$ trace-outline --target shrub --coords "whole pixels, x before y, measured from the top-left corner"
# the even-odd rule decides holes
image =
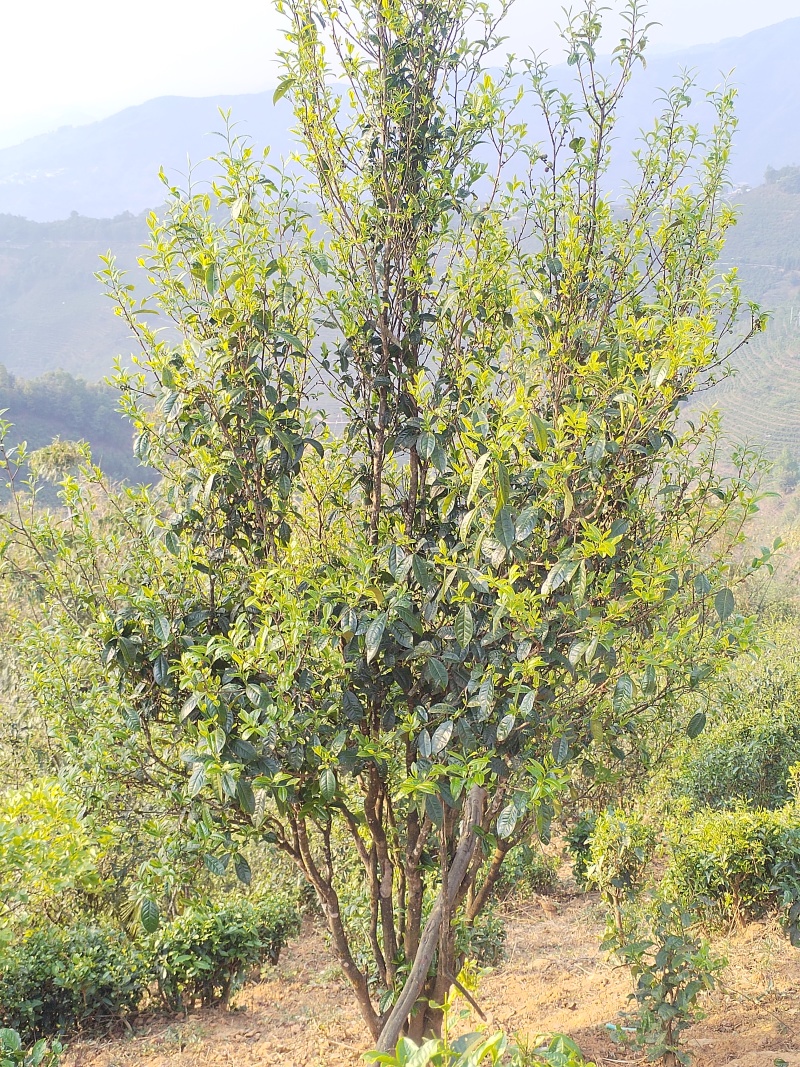
[[[731,811],[702,810],[679,822],[671,831],[671,856],[667,877],[670,890],[684,900],[701,900],[704,919],[712,921],[743,921],[761,916],[771,908],[778,906],[786,911],[793,941],[799,940],[795,926],[800,895],[800,806],[791,804],[778,811],[738,809]]]
[[[696,740],[682,762],[675,779],[671,782],[670,791],[688,797],[695,808],[731,809],[745,805],[752,807],[772,809],[781,807],[790,796],[789,777],[791,765],[800,758],[800,722],[789,715],[764,711],[757,714],[748,714],[736,721],[721,723]]]
[[[587,868],[590,861],[590,843],[597,819],[596,813],[584,813],[565,836],[569,850],[573,858],[573,874],[579,887],[587,889]]]
[[[697,918],[690,912],[682,909],[671,902],[662,901],[654,914],[645,938],[624,943],[614,937],[603,946],[614,949],[621,961],[629,967],[637,983],[631,998],[636,1001],[638,1010],[634,1018],[636,1043],[645,1050],[649,1060],[662,1059],[667,1066],[689,1063],[689,1056],[680,1046],[682,1033],[702,1016],[698,1003],[699,995],[715,987],[715,973],[726,964],[724,960],[712,958],[707,944],[691,932]]]
[[[505,859],[495,891],[496,895],[502,899],[512,894],[524,897],[536,893],[544,893],[553,889],[557,882],[557,859],[546,857],[541,850],[526,844],[520,844],[511,849]]]
[[[646,866],[652,856],[655,844],[655,834],[652,828],[643,823],[639,816],[608,811],[598,815],[589,844],[589,853],[585,877],[587,886],[601,891],[612,907],[614,922],[619,936],[623,936],[623,925],[621,905],[622,899],[638,888]]]
[[[491,904],[470,924],[457,921],[456,926],[457,932],[455,946],[457,956],[474,961],[481,966],[497,966],[505,960],[507,931],[501,916],[497,912]]]
[[[50,1045],[43,1039],[38,1040],[31,1049],[26,1049],[19,1034],[11,1029],[0,1029],[0,1067],[57,1067],[62,1049],[61,1044],[56,1040]]]
[[[199,1001],[204,1007],[219,1000],[227,1004],[232,994],[240,988],[251,969],[265,962],[276,963],[282,948],[299,927],[297,908],[285,898],[277,896],[265,901],[232,900],[219,908],[206,905],[191,908],[157,932],[152,945],[153,965],[161,994],[169,1007],[175,1010],[191,1008]]]
[[[7,944],[0,960],[0,1023],[19,1032],[24,1042],[43,1035],[59,1034],[86,1025],[94,1025],[138,1008],[147,988],[150,975],[145,954],[118,932],[105,927],[79,925],[64,930],[53,926],[35,930]]]

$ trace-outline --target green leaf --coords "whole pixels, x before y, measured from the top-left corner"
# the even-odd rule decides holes
[[[514,726],[515,722],[515,716],[512,714],[507,714],[499,721],[496,732],[496,739],[499,744],[507,738]]]
[[[381,612],[371,623],[366,632],[365,637],[365,657],[367,663],[371,663],[375,658],[378,652],[385,629],[387,620],[387,616],[385,612]]]
[[[503,809],[497,819],[497,835],[504,839],[510,837],[516,826],[518,819],[518,814],[517,809],[513,802],[509,802]]]
[[[176,557],[180,555],[180,543],[177,535],[173,530],[169,530],[165,536],[165,546],[170,553]]]
[[[500,543],[508,550],[512,548],[516,540],[516,529],[511,509],[504,504],[500,509],[495,520],[494,529],[495,536]]]
[[[250,886],[252,879],[252,874],[250,866],[245,857],[238,853],[234,859],[234,867],[236,875],[239,881],[246,885]]]
[[[547,448],[549,443],[548,426],[540,417],[535,414],[531,414],[530,418],[531,422],[531,428],[536,445],[540,453],[544,453]]]
[[[326,803],[330,802],[333,798],[336,792],[337,785],[335,772],[330,768],[325,768],[322,772],[319,780],[321,796]]]
[[[511,496],[510,480],[507,468],[504,463],[498,460],[496,466],[499,494],[500,500],[503,505],[507,504]]]
[[[516,538],[519,543],[527,539],[536,527],[538,516],[538,512],[535,508],[528,506],[521,511],[517,517],[515,525],[516,527]]]
[[[465,649],[469,644],[474,634],[474,623],[471,611],[469,605],[463,603],[456,617],[454,624],[455,637],[461,647]]]
[[[206,784],[206,771],[205,764],[199,762],[194,764],[193,770],[188,783],[188,795],[192,798],[198,794]]]
[[[159,928],[160,920],[159,908],[156,902],[150,898],[145,898],[141,903],[139,911],[139,916],[142,927],[148,933],[152,933]]]
[[[571,580],[578,568],[580,562],[567,560],[562,560],[555,564],[549,573],[542,586],[542,595],[547,596]]]
[[[560,765],[565,763],[569,754],[569,743],[566,737],[562,736],[559,738],[555,739],[551,747],[552,756],[556,763]]]
[[[431,754],[436,755],[443,751],[446,747],[453,733],[454,725],[452,720],[447,720],[438,726],[433,735],[431,742]]]
[[[320,249],[310,249],[307,254],[309,259],[318,272],[323,276],[327,276],[329,272],[329,264],[326,255]]]
[[[213,874],[220,876],[224,875],[228,863],[224,861],[219,857],[208,853],[203,856],[203,862],[207,870]]]
[[[698,711],[693,715],[688,724],[686,730],[687,736],[691,739],[695,739],[704,730],[706,723],[706,714],[702,711]]]
[[[717,593],[714,599],[714,604],[715,610],[721,622],[725,622],[729,618],[733,611],[735,606],[735,600],[732,592],[729,588],[724,588]]]
[[[418,439],[416,447],[418,454],[425,462],[430,458],[436,448],[437,440],[435,434],[428,432],[423,432]]]
[[[295,80],[293,76],[290,76],[283,79],[276,88],[273,94],[273,105],[277,104],[278,101],[289,92],[293,85]]]
[[[615,686],[612,702],[613,709],[616,714],[624,712],[632,704],[634,689],[632,679],[626,674],[619,678]]]
[[[156,659],[153,665],[153,675],[155,683],[161,687],[167,687],[169,680],[169,665],[165,656],[161,653]]]
[[[419,755],[424,758],[430,758],[432,751],[432,741],[429,733],[427,729],[423,729],[420,733],[417,740],[417,746]]]
[[[492,457],[490,453],[486,452],[477,459],[471,478],[470,489],[467,499],[467,507],[470,506],[477,493],[485,473],[486,468]]]
[[[153,620],[153,627],[154,633],[157,639],[165,645],[170,640],[171,634],[171,624],[169,620],[166,616],[160,615]]]
[[[254,793],[252,787],[248,781],[243,778],[238,778],[236,785],[236,796],[241,808],[246,814],[251,815],[255,812],[256,805]]]
[[[442,691],[447,689],[449,682],[449,678],[447,669],[440,659],[433,657],[427,661],[425,672],[431,683],[437,690]]]
[[[415,578],[422,589],[427,589],[431,582],[430,574],[425,559],[420,555],[416,553],[412,557],[412,570]]]

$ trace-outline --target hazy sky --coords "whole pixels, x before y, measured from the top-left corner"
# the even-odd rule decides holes
[[[111,0],[5,0],[0,18],[0,147],[64,124],[94,120],[127,106],[164,94],[205,95],[259,91],[275,84],[277,71],[274,55],[280,41],[280,22],[269,0],[134,0],[128,3]],[[650,17],[663,24],[651,33],[655,47],[686,46],[738,35],[800,14],[799,0],[650,0]],[[507,25],[514,51],[549,49],[556,43],[554,24],[562,15],[563,0],[518,0]]]

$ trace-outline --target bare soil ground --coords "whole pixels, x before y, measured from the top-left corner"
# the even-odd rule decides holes
[[[308,921],[300,937],[285,950],[277,967],[240,993],[233,1010],[209,1009],[178,1017],[142,1017],[125,1036],[72,1042],[67,1067],[318,1067],[355,1067],[370,1042],[346,986],[318,928]],[[630,978],[599,952],[603,926],[602,910],[593,896],[567,894],[539,899],[508,909],[508,961],[482,978],[476,995],[492,1029],[501,1027],[511,1034],[530,1035],[556,1030],[572,1036],[599,1067],[640,1064],[640,1055],[611,1041],[606,1024],[617,1021],[631,989]],[[728,937],[717,939],[714,950],[730,959],[719,989],[706,1000],[707,1018],[689,1032],[688,1045],[696,1067],[800,1067],[800,954],[774,925],[754,924]]]

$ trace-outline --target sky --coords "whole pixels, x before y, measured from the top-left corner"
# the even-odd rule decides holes
[[[6,0],[0,22],[2,57],[0,64],[0,148],[64,125],[91,121],[157,96],[172,94],[196,96],[263,91],[277,83],[279,70],[274,54],[281,43],[281,21],[270,0],[103,0]],[[659,50],[712,42],[766,26],[799,14],[797,0],[650,0],[649,17],[662,24],[651,31],[652,45]],[[511,46],[518,54],[531,48],[557,60],[555,23],[563,17],[563,0],[517,0],[507,23]]]

